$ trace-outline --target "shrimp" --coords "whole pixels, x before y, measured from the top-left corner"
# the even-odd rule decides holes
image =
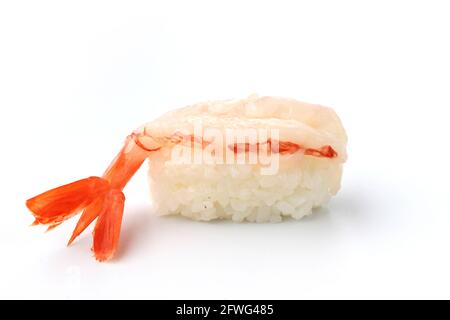
[[[71,217],[82,213],[68,242],[69,246],[95,220],[92,249],[95,257],[99,262],[111,259],[117,251],[120,236],[125,200],[123,189],[147,158],[152,164],[156,164],[158,157],[163,155],[165,150],[172,150],[175,146],[186,145],[190,148],[205,149],[218,142],[196,132],[195,126],[198,121],[202,122],[203,128],[214,128],[223,133],[229,128],[277,128],[279,135],[277,140],[266,138],[251,142],[235,142],[227,144],[227,148],[235,154],[248,153],[255,149],[257,153],[265,145],[273,154],[278,153],[282,156],[296,154],[321,159],[328,159],[338,167],[346,158],[345,148],[346,135],[338,118],[332,109],[281,98],[252,96],[245,99],[207,102],[190,106],[170,112],[158,119],[138,128],[127,137],[122,148],[102,176],[92,176],[52,189],[27,200],[26,205],[35,218],[33,225],[46,225],[50,231]]]

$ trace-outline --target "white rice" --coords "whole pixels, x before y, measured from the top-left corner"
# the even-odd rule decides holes
[[[284,217],[301,218],[312,213],[313,208],[323,205],[339,190],[342,171],[342,164],[334,159],[320,158],[304,155],[298,152],[293,155],[280,155],[280,168],[278,174],[266,176],[261,174],[259,165],[219,164],[214,165],[198,164],[183,164],[171,162],[168,152],[157,152],[150,156],[151,165],[149,174],[150,186],[154,205],[157,213],[163,215],[178,214],[192,219],[207,221],[215,219],[230,219],[236,222],[280,222]]]

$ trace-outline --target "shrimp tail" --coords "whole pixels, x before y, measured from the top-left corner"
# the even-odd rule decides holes
[[[50,190],[32,198],[26,201],[26,205],[34,216],[35,221],[32,225],[40,224],[49,225],[50,230],[66,220],[74,216],[90,204],[98,197],[103,195],[110,189],[108,181],[99,177],[91,177],[73,182]]]
[[[117,247],[120,234],[123,213],[125,198],[124,193],[116,189],[111,189],[111,190],[91,203],[84,211],[81,216],[69,241],[68,245],[70,245],[80,233],[81,234],[96,218],[97,220],[93,234],[94,235],[93,250],[95,256],[98,261],[105,261],[113,257]]]
[[[70,239],[69,240],[67,245],[70,246],[75,239],[90,225],[93,221],[107,209],[108,196],[109,195],[105,194],[96,199],[90,204],[86,208],[81,215],[80,219],[79,219]]]
[[[94,229],[93,236],[94,237],[92,249],[98,261],[105,261],[113,257],[118,246],[120,235],[125,198],[123,193],[120,190],[114,189],[107,195],[103,209],[99,215]]]
[[[26,205],[33,215],[35,219],[32,225],[48,225],[49,231],[68,219],[83,211],[68,243],[69,246],[95,219],[97,220],[94,230],[93,250],[97,261],[104,261],[113,257],[118,245],[124,206],[125,197],[122,191],[130,179],[140,167],[148,154],[148,150],[141,148],[137,135],[133,134],[127,138],[125,145],[110,165],[102,177],[91,177],[73,182],[47,191],[26,201]]]

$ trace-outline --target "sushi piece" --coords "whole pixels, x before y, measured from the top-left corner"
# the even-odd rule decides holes
[[[48,191],[28,200],[26,204],[35,217],[34,225],[41,224],[54,228],[67,219],[81,212],[81,216],[69,241],[69,245],[96,219],[93,235],[93,251],[97,260],[104,261],[112,258],[118,246],[125,198],[122,190],[145,160],[149,159],[150,167],[148,175],[152,198],[157,213],[163,215],[177,214],[196,220],[230,219],[237,222],[279,222],[285,217],[299,219],[312,213],[313,208],[323,205],[339,191],[343,164],[346,160],[346,133],[336,113],[330,108],[277,97],[261,97],[254,95],[244,99],[205,102],[175,110],[139,128],[128,136],[122,149],[101,177],[89,177]]]

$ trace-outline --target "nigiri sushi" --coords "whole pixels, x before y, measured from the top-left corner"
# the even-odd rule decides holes
[[[118,245],[125,199],[123,189],[145,160],[149,160],[149,183],[155,211],[162,215],[178,215],[197,220],[230,219],[236,222],[277,222],[286,217],[299,219],[312,213],[312,209],[326,203],[340,188],[343,165],[347,157],[346,149],[347,137],[341,121],[332,109],[285,98],[252,95],[243,99],[212,101],[196,104],[172,111],[138,128],[128,136],[122,149],[101,177],[92,176],[45,192],[26,201],[27,206],[34,216],[34,225],[42,224],[51,229],[77,214],[81,216],[69,241],[69,245],[95,220],[92,249],[97,260],[104,261],[113,257]]]

